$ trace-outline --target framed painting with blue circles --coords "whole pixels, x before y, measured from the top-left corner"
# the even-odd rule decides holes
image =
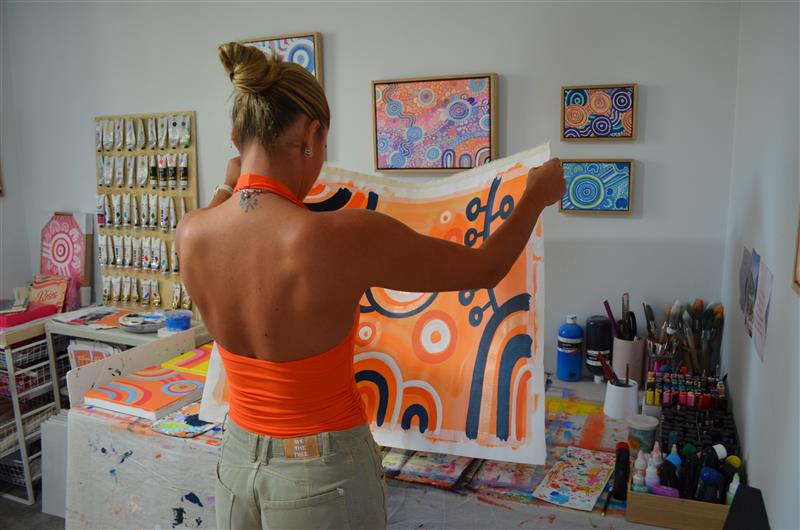
[[[243,40],[239,42],[258,48],[266,54],[274,54],[280,56],[283,60],[301,65],[323,85],[322,64],[322,48],[321,33],[306,33],[283,35]]]
[[[497,75],[489,73],[469,75],[373,81],[374,166],[376,171],[397,172],[451,172],[483,165],[497,157]]]
[[[596,160],[562,160],[564,173],[566,181],[566,192],[559,205],[559,211],[566,213],[601,213],[629,215],[632,211],[632,203],[634,176],[634,160]]]
[[[561,88],[561,140],[566,141],[634,140],[636,139],[636,110],[637,84],[616,84],[614,85],[599,85],[565,86]]]

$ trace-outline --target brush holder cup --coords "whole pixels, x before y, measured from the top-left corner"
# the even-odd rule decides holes
[[[612,367],[617,376],[622,379],[626,373],[626,365],[628,366],[630,378],[636,381],[640,388],[643,386],[644,360],[644,339],[637,337],[633,340],[623,340],[618,338],[614,338],[613,343]]]

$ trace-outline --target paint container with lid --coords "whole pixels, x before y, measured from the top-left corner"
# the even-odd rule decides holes
[[[604,373],[598,356],[603,355],[609,366],[612,364],[611,349],[612,351],[612,334],[610,322],[606,316],[597,315],[589,318],[586,323],[586,355],[585,362],[588,370],[594,377],[595,383],[602,383]]]
[[[581,379],[582,373],[582,361],[584,332],[580,325],[577,324],[577,315],[567,315],[565,323],[561,325],[558,332],[557,353],[557,363],[556,374],[558,378],[563,381],[577,381]]]
[[[645,452],[652,451],[655,441],[656,431],[659,424],[659,420],[651,416],[641,414],[637,414],[626,417],[626,422],[628,426],[628,443],[632,450],[636,450],[640,449]]]

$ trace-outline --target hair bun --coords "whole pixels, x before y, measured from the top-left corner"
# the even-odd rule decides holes
[[[231,42],[220,45],[218,51],[220,60],[236,90],[243,93],[254,94],[262,93],[270,88],[279,78],[283,65],[280,58],[274,55],[268,56],[255,47],[241,44],[237,42]]]

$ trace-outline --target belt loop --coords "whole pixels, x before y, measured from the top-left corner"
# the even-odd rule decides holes
[[[270,452],[272,447],[274,443],[274,438],[267,436],[260,436],[261,441],[262,445],[260,452],[259,459],[264,465],[268,465],[271,456]]]
[[[321,440],[322,455],[321,455],[326,462],[332,451],[331,446],[331,432],[323,432],[318,435],[320,442]]]
[[[249,458],[251,462],[256,462],[258,458],[259,444],[259,436],[248,432],[247,434],[248,438],[248,446]]]

